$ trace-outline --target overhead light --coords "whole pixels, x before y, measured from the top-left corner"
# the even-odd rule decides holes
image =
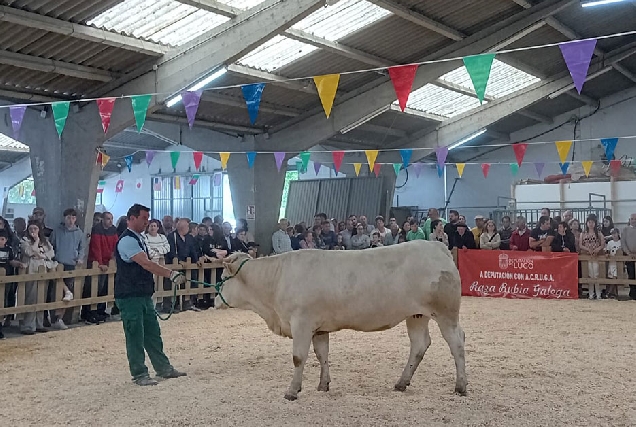
[[[367,122],[389,110],[390,109],[390,105],[381,108],[370,113],[358,120],[342,128],[340,131],[341,134],[345,134]]]
[[[599,6],[608,4],[625,2],[627,0],[593,0],[589,1],[584,1],[581,6],[585,8],[590,7]]]
[[[202,89],[213,81],[219,78],[227,73],[227,69],[228,68],[224,67],[206,77],[187,89],[187,91],[196,91]],[[181,95],[177,95],[166,102],[166,106],[170,108],[176,104],[181,101]]]
[[[448,149],[449,151],[462,145],[468,142],[485,133],[487,130],[484,128],[477,132],[468,136],[465,138],[449,146]]]

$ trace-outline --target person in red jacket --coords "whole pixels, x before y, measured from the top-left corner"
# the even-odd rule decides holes
[[[510,249],[517,251],[528,251],[530,248],[529,240],[530,238],[530,230],[526,227],[526,218],[519,216],[516,221],[516,225],[517,227],[511,236],[510,241]]]
[[[91,268],[94,261],[98,262],[98,268],[104,272],[108,270],[108,265],[114,255],[114,251],[118,241],[118,236],[117,229],[113,223],[113,215],[109,212],[104,212],[102,216],[102,221],[93,226],[90,239],[88,259],[88,267]],[[90,306],[85,306],[83,310],[83,318],[91,323],[95,323],[105,320],[108,316],[105,311],[106,307],[105,303],[98,304],[97,313],[90,313]],[[98,296],[103,296],[107,295],[107,291],[108,275],[104,274],[98,276]],[[90,280],[84,289],[85,298],[90,296]],[[118,309],[114,305],[111,314],[118,314]]]

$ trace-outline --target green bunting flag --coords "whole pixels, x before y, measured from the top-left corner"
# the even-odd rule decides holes
[[[138,131],[140,133],[145,123],[147,111],[152,95],[136,95],[131,97],[132,106],[135,119]]]
[[[300,157],[302,164],[302,170],[305,171],[307,170],[308,165],[310,158],[311,153],[307,151],[305,151],[300,153]]]
[[[495,57],[495,53],[493,53],[478,55],[463,57],[464,64],[473,84],[475,91],[480,103],[483,103],[485,96],[486,89],[490,74],[493,61]]]
[[[402,165],[401,163],[393,163],[393,166],[396,176],[398,176],[401,169]]]
[[[303,165],[301,161],[297,161],[296,163],[296,167],[297,171],[299,174],[303,173]]]
[[[511,163],[510,166],[511,172],[513,176],[516,176],[519,170],[519,165],[516,163]]]
[[[170,152],[171,162],[173,169],[176,169],[176,166],[178,161],[180,157],[180,152],[178,151],[172,151]]]
[[[63,131],[68,115],[69,111],[70,103],[69,101],[63,101],[59,102],[55,102],[51,104],[52,108],[53,115],[58,135],[60,138]]]

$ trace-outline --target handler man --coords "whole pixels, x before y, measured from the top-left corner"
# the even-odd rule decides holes
[[[115,277],[115,300],[120,312],[125,334],[127,355],[130,371],[134,382],[141,386],[158,385],[157,381],[150,377],[145,362],[144,348],[158,376],[164,378],[176,378],[188,375],[173,368],[163,350],[163,344],[152,297],[155,286],[153,274],[169,278],[176,287],[186,282],[185,276],[177,271],[173,271],[151,261],[144,239],[140,234],[147,228],[150,208],[135,203],[127,212],[128,228],[121,236],[115,250],[115,255],[117,270]]]

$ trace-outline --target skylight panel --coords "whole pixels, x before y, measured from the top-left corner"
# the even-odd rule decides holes
[[[246,10],[263,3],[264,0],[216,0],[220,3],[243,10]]]
[[[134,37],[147,39],[172,46],[179,46],[216,27],[228,21],[229,18],[172,0],[126,0],[107,10],[88,22],[88,24],[101,28],[126,34]]]
[[[411,92],[407,106],[408,108],[449,118],[453,117],[480,106],[478,99],[431,84],[427,84],[418,90]],[[398,105],[397,99],[393,104]]]
[[[238,63],[242,65],[266,71],[271,72],[292,62],[318,49],[319,48],[282,36],[276,36],[257,48],[239,60]]]
[[[26,145],[6,135],[0,133],[0,151],[24,152],[27,153],[29,152],[29,147]]]

